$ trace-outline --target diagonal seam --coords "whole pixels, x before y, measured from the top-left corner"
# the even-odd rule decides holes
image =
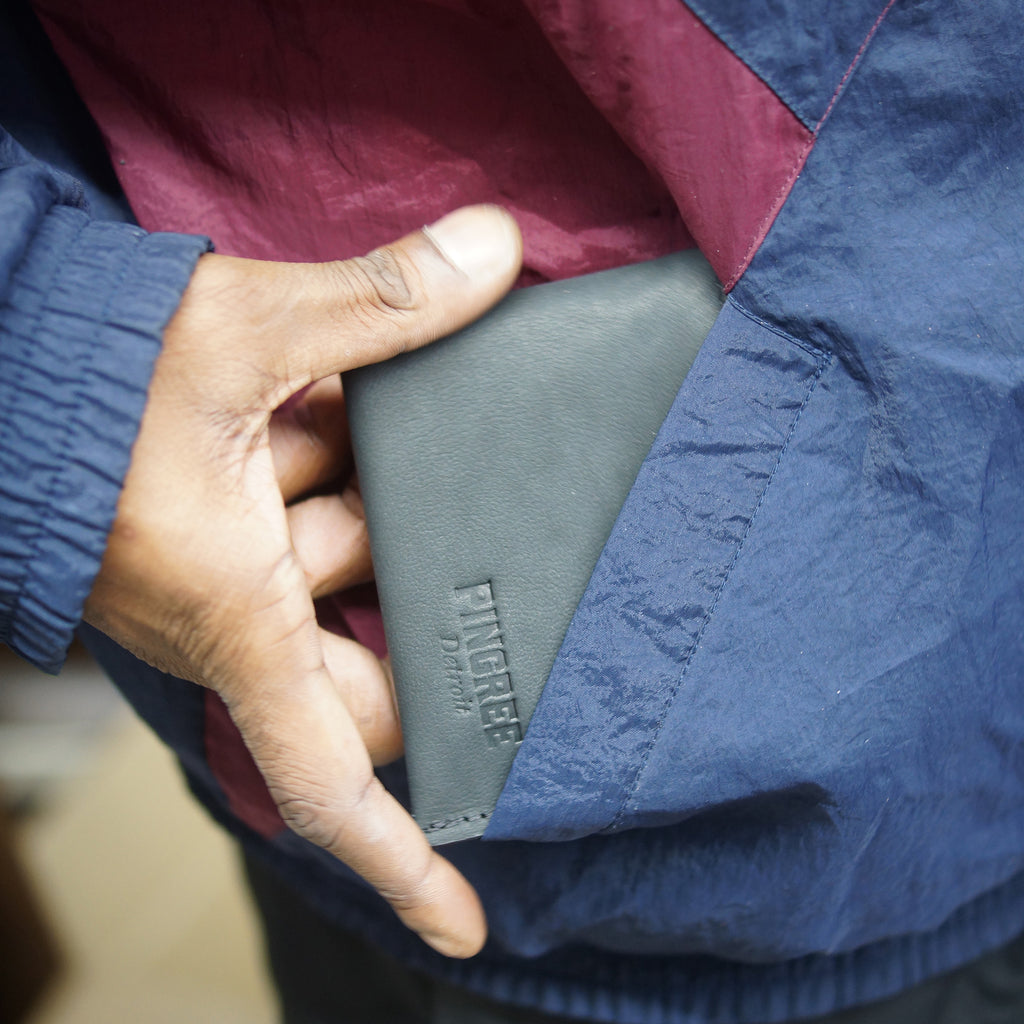
[[[763,77],[747,61],[742,61],[790,111],[799,122],[809,128],[809,134],[805,144],[797,155],[790,173],[781,186],[752,239],[735,272],[723,286],[726,292],[730,292],[745,272],[785,204],[815,145],[821,131],[851,79],[880,27],[896,0],[889,0],[873,23],[838,84],[823,114],[812,129],[797,115],[793,106],[780,94],[779,90]]]
[[[630,803],[638,791],[654,748],[662,732],[669,712],[683,684],[684,680],[705,632],[716,611],[718,604],[746,542],[755,521],[792,439],[804,411],[824,371],[831,361],[831,354],[817,354],[817,366],[800,406],[795,415],[769,475],[747,522],[741,537],[720,582],[713,599],[692,642],[687,650],[682,668],[675,685],[670,688],[650,737],[640,753],[639,762],[632,781],[614,818],[602,832],[614,832],[622,823]]]
[[[888,13],[897,0],[889,0],[869,30],[834,92],[825,111],[813,129],[813,134],[815,139],[830,116],[832,111],[848,84],[854,72],[858,66]]]

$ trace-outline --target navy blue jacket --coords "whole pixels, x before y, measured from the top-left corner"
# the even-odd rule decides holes
[[[212,813],[330,917],[362,930],[414,965],[509,1001],[611,1021],[770,1021],[811,1014],[892,993],[1007,941],[1024,929],[1024,254],[1024,73],[1018,5],[996,0],[956,8],[923,2],[846,4],[822,41],[820,5],[804,0],[688,4],[814,133],[814,147],[777,220],[730,296],[640,474],[580,607],[484,841],[459,844],[449,854],[482,893],[493,931],[487,949],[469,963],[448,962],[424,949],[344,867],[289,833],[265,841],[233,815],[206,762],[202,690],[144,667],[97,635],[89,641],[136,706],[180,755],[193,788]],[[57,667],[99,561],[160,334],[204,241],[89,220],[76,185],[4,139],[0,145],[0,637],[42,665]],[[400,768],[385,775],[401,795]]]
[[[60,667],[103,553],[163,329],[176,308],[197,258],[208,246],[207,240],[175,235],[148,235],[133,224],[90,217],[89,204],[104,218],[131,218],[110,171],[98,157],[98,137],[25,5],[10,4],[0,11],[0,125],[0,190],[0,639],[41,667],[54,672]]]

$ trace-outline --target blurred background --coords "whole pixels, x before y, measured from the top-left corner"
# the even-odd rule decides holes
[[[0,1024],[102,1024],[139,1019],[151,1024],[272,1024],[277,1008],[263,972],[261,947],[232,844],[189,797],[174,760],[132,713],[83,649],[75,648],[63,673],[57,679],[38,673],[0,645]]]

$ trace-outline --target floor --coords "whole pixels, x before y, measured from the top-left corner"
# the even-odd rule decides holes
[[[147,1024],[269,1024],[277,1018],[273,998],[263,973],[253,918],[242,889],[232,846],[188,796],[172,758],[128,709],[82,651],[56,681],[33,672],[0,647],[0,785],[16,825],[19,852],[63,954],[65,968],[25,1024],[99,1024],[142,1019]]]

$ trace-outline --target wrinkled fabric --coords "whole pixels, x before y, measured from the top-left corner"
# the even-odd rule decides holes
[[[104,551],[163,329],[206,241],[177,235],[151,235],[132,225],[92,221],[84,210],[82,186],[31,157],[0,128],[0,335],[0,639],[44,670],[59,670]]]
[[[682,829],[670,877],[684,891],[694,949],[714,933],[716,947],[743,959],[853,950],[891,935],[931,932],[983,894],[1005,893],[1007,938],[1024,918],[1019,899],[1024,841],[1024,707],[1024,520],[1019,499],[1024,467],[1024,298],[1020,241],[1024,225],[1018,15],[1010,6],[988,5],[953,15],[928,5],[895,5],[844,89],[784,209],[712,331],[637,482],[575,619],[488,833],[491,838],[553,839],[671,825]],[[635,905],[626,897],[618,912],[633,925]]]
[[[46,35],[26,0],[12,0],[0,9],[0,124],[32,157],[48,163],[51,175],[69,175],[69,194],[80,190],[93,217],[100,220],[133,221],[129,205],[118,183],[94,123],[47,40]]]
[[[531,281],[640,257],[692,233],[734,288],[633,488],[572,626],[485,840],[447,849],[483,896],[493,934],[474,961],[454,963],[431,954],[339,863],[285,831],[267,843],[209,767],[203,692],[144,666],[95,635],[89,641],[141,711],[180,753],[195,791],[219,820],[332,920],[354,927],[417,967],[506,1001],[603,1021],[760,1023],[819,1013],[893,993],[1006,942],[1024,926],[1024,662],[1022,332],[1024,182],[1020,18],[1009,0],[956,8],[932,2],[853,2],[827,11],[801,0],[653,5],[657,17],[630,20],[622,5],[529,4],[536,25],[569,75],[541,62],[540,81],[579,85],[507,120],[517,138],[515,176],[477,177],[474,147],[510,148],[467,129],[443,153],[431,141],[392,179],[409,118],[389,117],[388,88],[366,89],[348,77],[316,108],[279,109],[291,81],[319,63],[302,8],[224,5],[222,36],[184,21],[150,43],[139,12],[108,21],[69,3],[45,0],[49,28],[110,139],[122,180],[152,215],[215,220],[228,245],[248,254],[359,251],[464,200],[510,200],[526,229]],[[499,45],[530,26],[517,11],[495,29],[495,7],[455,3],[379,7],[357,19],[360,45],[420,92],[419,126],[433,123],[426,98],[445,99],[432,58],[479,30],[491,36],[477,88],[520,67]],[[259,81],[206,70],[207,46],[227,60],[258,27],[235,21],[242,11],[281,44],[258,51]],[[632,195],[699,209],[745,189],[752,190],[725,221],[636,216]],[[719,61],[690,86],[674,60],[683,38]],[[332,119],[333,172],[313,162],[325,116]],[[746,140],[774,156],[765,179],[744,162]],[[752,136],[758,109],[780,145]],[[174,172],[195,175],[179,187],[157,165],[173,158]],[[186,160],[173,156],[175,138],[192,139]],[[504,187],[530,171],[545,185]],[[156,58],[179,38],[178,63]],[[401,768],[383,774],[401,798]],[[635,173],[636,193],[617,195]],[[688,123],[687,104],[706,112]]]
[[[808,129],[818,130],[890,6],[889,0],[877,0],[873,3],[830,3],[825,10],[819,0],[749,0],[743,4],[718,0],[690,0],[687,4],[718,38],[752,70]]]
[[[615,264],[625,252],[641,259],[693,245],[665,185],[649,173],[589,103],[519,4],[477,5],[387,2],[366,5],[307,3],[296,9],[249,0],[155,8],[127,4],[47,0],[36,7],[108,141],[118,175],[144,227],[209,233],[222,253],[267,259],[322,260],[360,255],[396,235],[413,230],[462,203],[499,200],[517,216],[526,231],[528,282]]]
[[[387,238],[433,220],[457,204],[498,200],[516,216],[523,229],[527,283],[572,276],[646,259],[698,243],[724,282],[735,281],[766,229],[809,145],[812,135],[773,93],[677,0],[659,0],[649,5],[532,0],[528,3],[387,1],[360,7],[316,1],[286,13],[256,0],[127,9],[120,1],[38,0],[45,24],[109,141],[116,169],[141,223],[148,228],[208,232],[223,253],[274,259],[329,259],[361,254]]]

